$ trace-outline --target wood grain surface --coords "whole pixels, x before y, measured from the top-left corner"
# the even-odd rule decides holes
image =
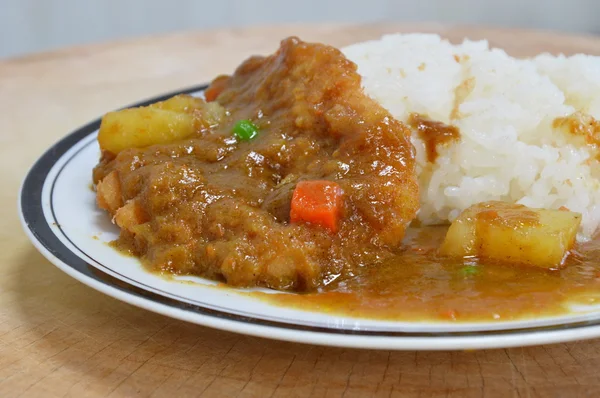
[[[567,36],[556,33],[423,25],[324,26],[290,25],[286,26],[194,32],[74,48],[22,58],[0,61],[0,203],[2,207],[0,226],[0,397],[136,397],[254,397],[316,396],[321,397],[595,397],[600,396],[600,340],[516,349],[462,352],[393,352],[330,348],[272,341],[214,330],[171,319],[130,306],[90,289],[59,271],[36,251],[20,229],[16,208],[18,187],[28,168],[47,147],[72,130],[104,112],[153,95],[207,81],[219,73],[229,72],[248,55],[273,51],[282,37],[295,34],[306,40],[342,45],[396,31],[435,31],[453,40],[487,38],[493,45],[504,47],[513,55],[529,55],[544,51],[569,53],[584,52],[600,55],[600,38]]]

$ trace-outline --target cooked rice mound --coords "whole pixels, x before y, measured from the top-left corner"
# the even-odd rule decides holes
[[[514,202],[537,208],[556,209],[563,207],[583,214],[579,239],[586,239],[594,234],[600,222],[600,168],[599,163],[600,123],[595,121],[600,118],[600,57],[581,55],[568,57],[543,54],[531,59],[515,59],[499,49],[490,49],[486,41],[465,41],[459,45],[454,45],[436,35],[423,34],[384,36],[381,40],[359,43],[342,49],[346,56],[357,63],[367,93],[379,102],[401,121],[407,121],[411,113],[423,114],[430,118],[460,128],[460,140],[438,147],[438,155],[433,163],[428,161],[424,143],[414,132],[412,138],[417,154],[417,168],[421,190],[421,208],[417,219],[426,225],[451,221],[472,204],[492,200]]]

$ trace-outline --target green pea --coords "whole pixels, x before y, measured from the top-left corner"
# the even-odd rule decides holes
[[[474,275],[478,273],[478,270],[476,266],[469,265],[464,267],[460,270],[460,273],[465,276],[470,276]]]
[[[249,120],[240,120],[234,125],[233,130],[234,135],[239,139],[243,141],[248,141],[254,139],[258,134],[258,127]]]

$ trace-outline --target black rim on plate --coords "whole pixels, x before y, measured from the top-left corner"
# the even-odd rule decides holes
[[[273,321],[251,316],[246,316],[188,303],[149,291],[112,276],[85,261],[64,245],[52,230],[45,217],[42,206],[42,190],[50,171],[57,161],[73,146],[97,130],[101,124],[99,118],[66,136],[45,152],[32,167],[23,182],[19,200],[24,223],[36,240],[52,255],[81,275],[94,281],[136,297],[169,307],[194,313],[204,316],[246,324],[298,331],[346,335],[385,337],[435,337],[458,338],[462,337],[485,336],[489,337],[522,334],[554,332],[561,330],[585,328],[593,326],[600,326],[600,320],[586,321],[530,328],[520,328],[496,330],[443,332],[416,332],[361,330],[355,330],[305,325],[282,321]],[[189,94],[207,89],[205,84],[166,94],[130,106],[144,106],[159,101],[165,100],[177,94]],[[58,230],[67,240],[71,241],[58,224]],[[100,264],[97,260],[90,259]]]

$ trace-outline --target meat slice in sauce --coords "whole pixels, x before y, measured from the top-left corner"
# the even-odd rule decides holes
[[[244,62],[231,77],[220,77],[209,90],[210,96],[229,112],[220,125],[171,144],[124,150],[116,155],[106,154],[95,170],[94,178],[97,183],[109,175],[118,176],[121,199],[114,203],[135,203],[141,222],[121,231],[119,245],[142,257],[152,268],[171,273],[194,274],[223,280],[237,286],[264,286],[282,290],[310,291],[326,284],[341,274],[352,274],[356,267],[374,264],[397,250],[409,222],[415,217],[419,204],[419,195],[409,129],[363,93],[355,64],[348,60],[336,49],[325,45],[304,43],[295,37],[282,41],[279,51],[268,57],[253,57]],[[316,225],[289,222],[290,201],[295,185],[302,180],[334,180],[343,190],[343,204],[337,232],[333,233]],[[238,140],[232,134],[233,127],[239,120],[250,120],[259,128],[258,136],[248,141]]]

